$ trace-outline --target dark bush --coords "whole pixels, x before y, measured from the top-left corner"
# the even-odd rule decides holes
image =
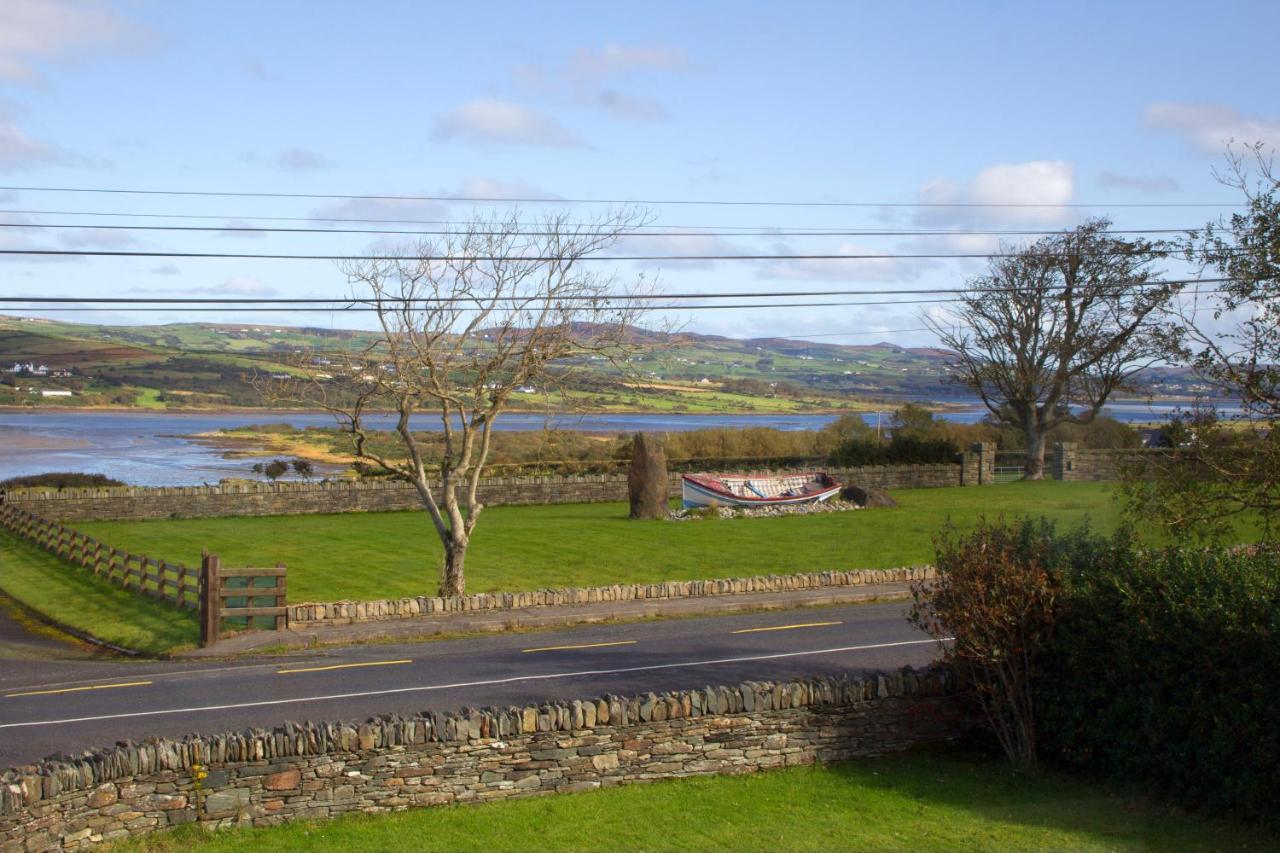
[[[1067,560],[1055,636],[1045,663],[1045,676],[1038,690],[1042,738],[1046,753],[1074,767],[1120,778],[1145,780],[1182,805],[1280,824],[1280,553],[1273,549],[1252,553],[1222,549],[1172,549],[1162,552],[1141,552],[1122,536],[1103,545],[1085,542]]]
[[[831,453],[830,462],[834,465],[851,467],[899,464],[935,464],[956,462],[957,451],[949,441],[926,439],[895,435],[890,442],[878,442],[873,440],[853,439],[839,446]]]
[[[124,486],[124,482],[99,474],[75,472],[51,472],[39,474],[15,477],[0,481],[0,490],[23,488],[52,487],[57,489],[70,488]]]

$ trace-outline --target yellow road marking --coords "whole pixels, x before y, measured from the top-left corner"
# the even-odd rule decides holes
[[[733,634],[740,634],[760,632],[766,632],[815,627],[822,627],[842,624],[842,621],[826,621],[824,622],[804,623],[780,626],[776,626],[742,629],[737,630],[730,632]]]
[[[151,685],[152,681],[135,681],[137,682],[118,683],[45,690],[28,691],[10,694],[6,694],[6,698],[12,698],[30,696],[60,694],[96,690],[130,687]]]
[[[394,660],[339,664],[278,670],[276,674],[286,674],[329,671],[353,668],[410,664],[413,660]]]
[[[630,645],[634,644],[638,641],[632,640],[620,641],[573,645],[567,645],[521,649],[522,653],[527,653],[562,650],[568,650],[603,647]]]

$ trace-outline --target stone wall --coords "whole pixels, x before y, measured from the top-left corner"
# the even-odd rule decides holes
[[[27,851],[82,847],[196,822],[212,827],[272,825],[295,819],[324,819],[352,813],[383,813],[419,807],[588,790],[666,778],[755,772],[763,769],[883,754],[956,737],[965,724],[942,670],[904,671],[777,683],[752,681],[738,686],[493,709],[375,718],[363,724],[307,723],[212,736],[122,744],[74,758],[54,758],[4,773],[0,794],[0,850]]]
[[[148,488],[141,487],[9,490],[4,500],[50,520],[128,520],[233,516],[255,516],[415,509],[420,506],[416,492],[406,483],[376,480],[327,483],[257,483],[214,486]],[[574,503],[628,500],[625,473],[534,477],[496,477],[483,480],[477,493],[484,505]],[[962,485],[962,464],[882,466],[830,470],[841,482],[887,489],[935,487]],[[680,474],[671,474],[671,495],[680,495]]]
[[[406,619],[432,614],[510,609],[554,605],[576,605],[596,603],[778,592],[891,583],[907,583],[934,577],[934,569],[928,565],[893,569],[830,571],[720,579],[621,584],[599,587],[546,589],[520,592],[486,593],[450,597],[422,596],[383,600],[294,604],[287,607],[290,629],[300,630],[319,625],[347,624]]]
[[[1076,443],[1060,442],[1055,445],[1048,463],[1048,473],[1055,479],[1065,481],[1111,481],[1120,479],[1126,466],[1141,462],[1143,457],[1167,451],[1147,449],[1119,450],[1100,450],[1080,449]]]

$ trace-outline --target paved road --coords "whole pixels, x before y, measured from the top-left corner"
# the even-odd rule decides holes
[[[38,676],[31,668],[0,659],[0,767],[31,761],[59,751],[70,753],[124,739],[269,726],[288,719],[353,720],[387,712],[415,713],[425,708],[520,704],[539,700],[692,688],[703,685],[926,664],[936,656],[936,645],[906,622],[902,602],[605,626],[412,644],[376,645],[229,663],[82,661],[43,661]]]

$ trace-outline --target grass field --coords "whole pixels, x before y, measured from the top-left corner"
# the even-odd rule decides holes
[[[119,646],[157,655],[181,646],[194,645],[198,639],[198,626],[193,613],[162,604],[114,586],[64,562],[0,529],[0,588],[20,603],[65,625],[87,631],[100,639]]]
[[[750,776],[691,779],[476,806],[422,809],[383,817],[359,817],[257,830],[239,830],[215,835],[188,828],[173,834],[151,836],[116,849],[159,851],[198,851],[479,850],[1050,850],[1101,851],[1156,850],[1208,851],[1273,849],[1273,839],[1259,831],[1208,823],[1162,810],[1140,799],[1053,775],[1017,776],[998,760],[971,754],[921,752],[823,767],[804,767]]]
[[[1109,484],[1042,482],[971,488],[895,490],[901,508],[774,518],[631,522],[622,503],[488,508],[477,527],[468,561],[468,590],[475,592],[735,576],[830,569],[885,568],[931,561],[933,536],[950,520],[959,525],[971,524],[980,514],[1045,515],[1070,528],[1089,518],[1097,530],[1110,531],[1118,522]],[[203,546],[220,555],[225,566],[271,566],[282,560],[288,567],[291,602],[383,598],[436,592],[440,548],[426,515],[416,512],[82,523],[76,527],[113,545],[191,565],[197,562]]]

